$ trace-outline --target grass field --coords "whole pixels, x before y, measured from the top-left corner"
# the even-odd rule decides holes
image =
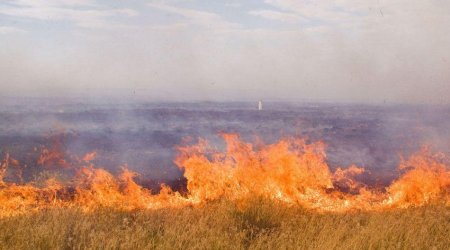
[[[222,201],[211,203],[201,207],[188,207],[177,209],[127,211],[118,211],[108,207],[87,213],[74,208],[68,209],[51,209],[14,217],[0,219],[0,249],[7,249],[222,249],[450,249],[450,208],[442,205],[431,205],[424,207],[375,213],[357,212],[342,214],[318,213],[297,207],[288,207],[261,199],[255,199],[241,206],[230,202]]]

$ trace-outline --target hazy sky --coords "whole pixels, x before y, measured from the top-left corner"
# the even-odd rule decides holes
[[[111,95],[129,98],[137,97],[152,100],[255,100],[259,99],[282,100],[382,102],[437,103],[450,103],[450,0],[338,0],[334,1],[316,0],[264,0],[260,1],[176,0],[159,1],[143,0],[0,0],[0,96],[94,96]]]

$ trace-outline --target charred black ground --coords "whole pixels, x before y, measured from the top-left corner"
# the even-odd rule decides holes
[[[91,102],[34,100],[27,105],[21,104],[5,103],[0,110],[0,149],[3,154],[8,153],[24,165],[23,176],[27,181],[38,178],[44,170],[53,170],[51,164],[44,168],[38,166],[36,159],[42,148],[58,147],[66,156],[69,164],[73,155],[80,155],[97,150],[95,165],[116,172],[125,164],[131,169],[141,174],[136,180],[142,185],[156,191],[161,183],[166,183],[176,190],[184,190],[187,182],[173,162],[177,153],[176,146],[191,137],[193,142],[199,137],[206,138],[220,148],[223,144],[217,134],[221,132],[238,133],[246,140],[253,141],[257,137],[270,144],[283,137],[300,136],[312,141],[323,140],[327,145],[327,159],[331,168],[356,164],[370,171],[363,175],[364,182],[374,186],[387,184],[398,175],[396,168],[401,155],[407,156],[426,144],[430,145],[436,150],[449,154],[450,134],[450,108],[438,106],[327,104],[264,102],[264,110],[258,112],[256,103],[156,103],[122,104],[98,104]],[[65,169],[57,171],[67,172],[72,170]],[[7,178],[16,178],[13,173]]]

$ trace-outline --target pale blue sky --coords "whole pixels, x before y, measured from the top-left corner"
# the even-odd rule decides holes
[[[433,103],[449,103],[450,89],[450,2],[441,0],[367,0],[307,1],[303,0],[223,1],[178,0],[158,1],[131,0],[127,1],[101,0],[0,0],[0,96],[24,95],[29,96],[99,96],[106,95],[153,100],[210,100],[215,101],[268,99],[272,100],[378,102]]]

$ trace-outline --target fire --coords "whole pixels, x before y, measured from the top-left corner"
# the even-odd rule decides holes
[[[48,166],[70,167],[77,170],[75,176],[70,180],[60,180],[52,176],[43,183],[30,182],[24,183],[9,182],[4,179],[12,169],[21,169],[20,162],[6,154],[0,165],[0,217],[9,216],[52,207],[79,207],[86,211],[90,211],[99,207],[111,207],[124,210],[153,209],[199,205],[214,200],[225,199],[237,202],[243,202],[256,195],[323,212],[343,212],[355,210],[375,211],[424,205],[439,202],[450,205],[450,170],[445,156],[441,154],[434,154],[426,148],[401,163],[398,169],[403,174],[384,189],[369,187],[355,178],[364,173],[365,169],[355,166],[339,168],[332,172],[326,162],[325,146],[323,142],[309,143],[302,139],[292,138],[283,139],[276,143],[268,145],[260,143],[253,145],[240,139],[238,135],[225,134],[226,149],[221,151],[208,144],[206,140],[199,140],[198,144],[178,147],[179,154],[175,161],[176,165],[184,171],[184,175],[187,180],[187,194],[183,195],[163,185],[157,195],[136,183],[134,179],[138,175],[124,166],[120,175],[116,176],[92,163],[96,156],[94,151],[82,157],[73,157],[69,162],[61,157],[67,154],[62,152],[59,146],[43,150],[37,161],[37,165],[48,170]]]
[[[60,140],[59,141],[57,137],[52,137],[54,138],[49,138],[51,139],[53,143],[51,148],[50,149],[46,148],[43,148],[40,155],[37,160],[37,165],[50,169],[51,168],[59,168],[57,167],[69,168],[70,164],[67,162],[64,150]],[[89,153],[88,155],[84,156],[87,158],[90,157]]]
[[[448,204],[450,203],[449,195],[450,193],[450,172],[448,166],[443,163],[444,156],[440,154],[432,155],[426,147],[418,154],[414,155],[408,160],[403,162],[399,167],[400,170],[406,170],[407,172],[397,181],[393,183],[387,188],[390,195],[388,202],[391,204],[396,204],[400,207],[406,207],[409,205],[422,205],[437,200],[442,200]]]

